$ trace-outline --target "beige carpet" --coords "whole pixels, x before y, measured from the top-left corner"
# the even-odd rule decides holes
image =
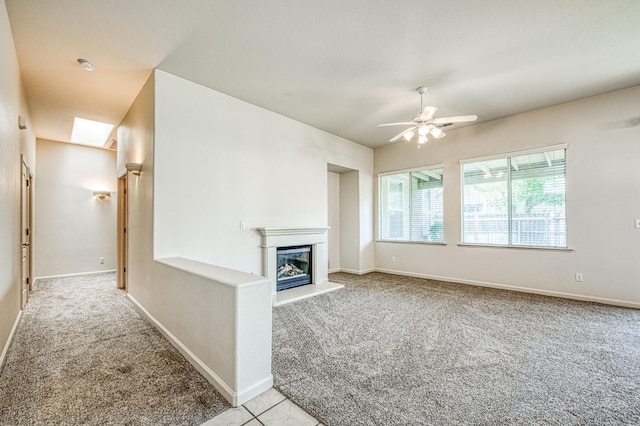
[[[345,289],[275,308],[273,362],[275,388],[327,426],[359,425],[640,425],[640,311],[506,291],[373,273],[363,276],[331,274],[330,281],[345,284]]]
[[[125,297],[125,292],[115,289],[115,274],[103,274],[93,276],[77,277],[39,281],[26,308],[0,375],[0,425],[199,425],[230,407],[208,382],[149,324]]]

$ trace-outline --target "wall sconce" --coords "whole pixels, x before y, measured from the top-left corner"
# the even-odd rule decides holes
[[[101,199],[103,199],[106,197],[110,197],[111,195],[112,194],[108,191],[93,191],[93,195]]]
[[[139,176],[141,173],[142,168],[142,164],[140,163],[126,163],[126,170],[131,172],[133,174]]]

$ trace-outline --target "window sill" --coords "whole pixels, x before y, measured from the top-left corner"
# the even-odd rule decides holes
[[[574,250],[569,248],[546,247],[540,246],[524,246],[502,245],[481,244],[463,243],[458,243],[458,246],[463,247],[472,247],[489,248],[508,249],[527,250],[546,251],[569,252],[574,252]]]
[[[413,244],[430,245],[443,246],[447,246],[446,242],[442,242],[422,241],[398,240],[383,240],[379,239],[375,241],[377,242],[386,243],[394,243]]]

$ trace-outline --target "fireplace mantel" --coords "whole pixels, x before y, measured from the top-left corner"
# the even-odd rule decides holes
[[[329,227],[300,227],[296,228],[274,227],[257,228],[262,237],[262,247],[277,247],[285,245],[308,244],[321,243],[325,243],[325,235]],[[298,239],[303,242],[298,243]]]

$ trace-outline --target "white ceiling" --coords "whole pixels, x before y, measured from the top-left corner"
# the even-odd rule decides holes
[[[118,124],[153,68],[158,68],[370,147],[383,146],[399,129],[374,127],[381,122],[410,120],[419,110],[418,85],[428,86],[424,104],[439,106],[438,116],[477,114],[483,121],[640,84],[640,1],[636,0],[397,0],[325,0],[319,1],[265,0],[5,0],[31,111],[32,123],[37,137],[69,142],[73,116]],[[81,71],[75,59],[88,58],[96,64],[95,72]]]

